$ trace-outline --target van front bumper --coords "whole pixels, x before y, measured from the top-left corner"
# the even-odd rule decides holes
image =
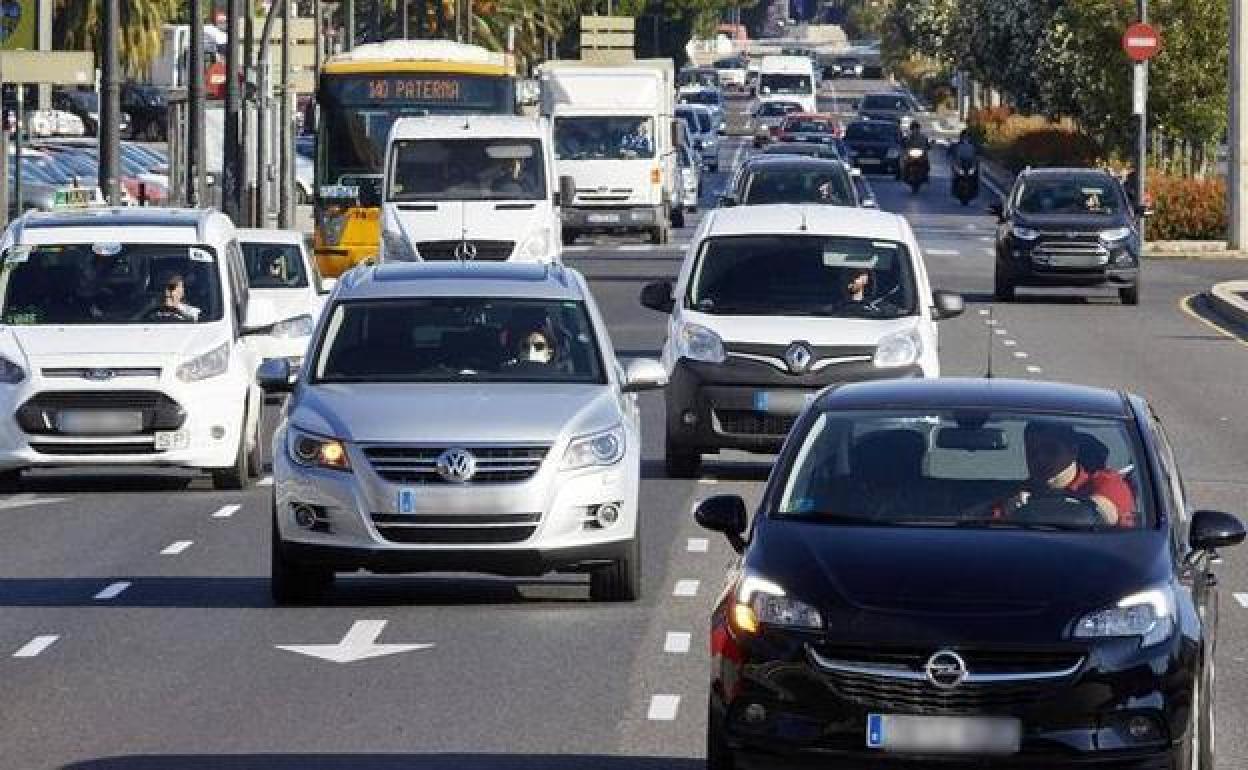
[[[562,212],[563,230],[573,232],[610,231],[648,229],[662,226],[665,222],[665,213],[662,205],[638,205],[636,206],[565,206]]]

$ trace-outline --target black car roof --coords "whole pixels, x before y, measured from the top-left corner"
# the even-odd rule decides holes
[[[1090,175],[1110,176],[1110,172],[1106,169],[1093,167],[1045,167],[1043,168],[1027,168],[1022,173],[1028,176],[1067,176],[1079,174]]]
[[[819,408],[826,411],[880,409],[943,409],[980,408],[996,410],[1120,418],[1130,417],[1131,413],[1125,394],[1113,390],[1064,383],[982,378],[938,378],[934,379],[897,379],[849,384],[828,390],[817,401]]]
[[[774,153],[776,154],[760,154],[749,158],[745,165],[752,169],[756,167],[777,168],[793,168],[797,169],[826,167],[830,168],[834,167],[843,168],[843,164],[839,159],[796,154]]]

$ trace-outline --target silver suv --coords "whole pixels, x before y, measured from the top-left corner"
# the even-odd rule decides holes
[[[444,263],[397,263],[357,268],[343,277],[332,294],[297,379],[282,358],[266,361],[258,376],[266,390],[293,392],[275,436],[271,586],[278,604],[311,600],[331,586],[335,572],[363,569],[375,572],[469,571],[524,577],[559,571],[589,572],[592,600],[634,600],[640,593],[637,511],[640,469],[640,418],[633,392],[665,385],[665,370],[654,360],[617,361],[602,318],[582,275],[560,265]]]

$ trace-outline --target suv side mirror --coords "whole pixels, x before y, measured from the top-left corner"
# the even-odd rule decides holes
[[[694,510],[694,517],[698,524],[705,529],[723,534],[738,553],[744,551],[745,543],[743,536],[748,526],[748,514],[744,500],[739,495],[717,495],[703,500],[697,504]]]
[[[933,318],[938,321],[945,320],[961,315],[965,308],[964,301],[961,295],[957,293],[943,290],[937,290],[932,292],[933,300]]]
[[[267,393],[289,393],[293,388],[295,378],[290,366],[290,362],[285,358],[270,358],[264,360],[258,368],[256,377],[258,385]]]
[[[663,366],[656,360],[647,358],[635,358],[624,361],[624,379],[621,390],[626,393],[630,393],[663,388],[667,383],[667,373]]]
[[[1191,521],[1189,541],[1192,548],[1199,551],[1213,551],[1220,548],[1238,545],[1245,539],[1245,528],[1238,518],[1230,514],[1218,511],[1201,510],[1194,513]]]
[[[660,312],[670,314],[674,308],[675,304],[673,296],[674,285],[669,281],[660,281],[647,284],[642,289],[640,296],[640,303],[645,307]]]
[[[559,176],[559,184],[558,199],[555,204],[561,206],[571,206],[575,199],[576,190],[574,178],[567,175]]]

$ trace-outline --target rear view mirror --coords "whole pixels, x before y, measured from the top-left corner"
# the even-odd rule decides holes
[[[664,313],[671,313],[674,307],[673,286],[670,281],[660,281],[650,283],[644,286],[641,292],[640,301],[644,307]]]
[[[1245,538],[1245,529],[1237,517],[1223,512],[1203,510],[1193,514],[1190,530],[1190,545],[1194,550],[1209,551],[1240,544]]]
[[[292,390],[294,383],[294,374],[290,366],[290,362],[285,358],[270,358],[263,361],[257,371],[257,384],[267,393],[284,393]]]
[[[327,295],[333,291],[337,284],[337,278],[328,278],[322,277],[320,283],[320,288],[318,293],[322,295]]]
[[[624,362],[624,381],[622,387],[623,392],[636,392],[663,388],[667,382],[667,374],[665,369],[658,361],[647,358],[635,358]]]
[[[1002,451],[1009,448],[1008,440],[1002,430],[994,428],[985,428],[947,427],[939,430],[936,439],[936,447],[944,449],[975,452],[980,451]]]
[[[698,524],[705,529],[723,534],[738,553],[743,552],[745,544],[743,536],[748,526],[748,514],[744,500],[738,495],[718,495],[706,499],[697,504],[694,510],[694,517]]]

